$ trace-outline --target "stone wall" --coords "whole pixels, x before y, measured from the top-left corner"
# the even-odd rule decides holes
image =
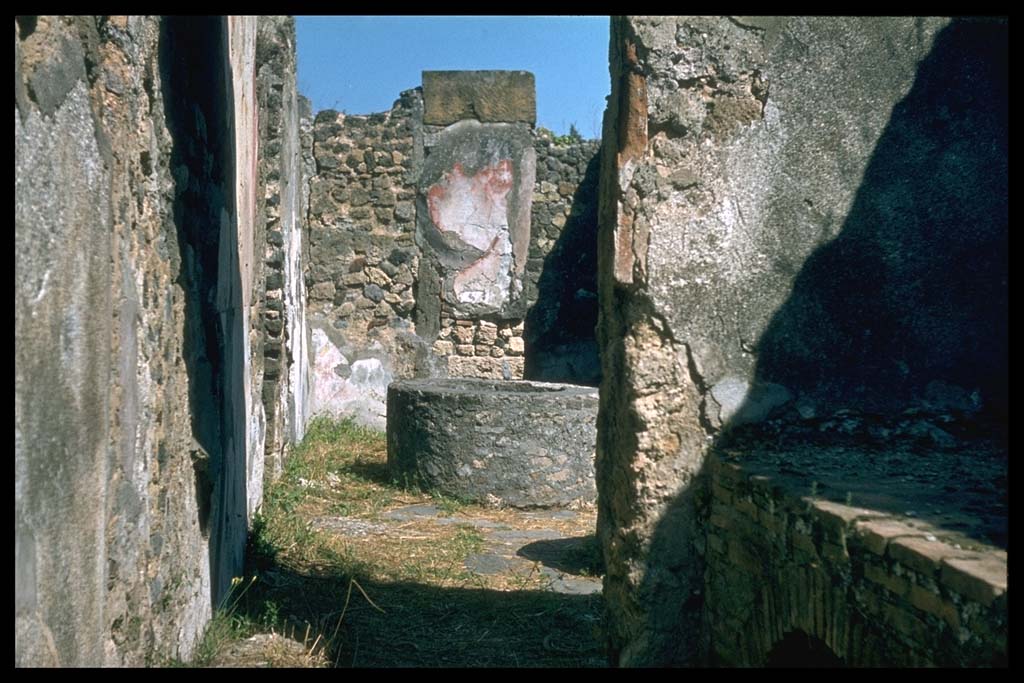
[[[311,178],[308,221],[310,256],[305,274],[309,299],[312,348],[315,359],[314,412],[352,413],[361,421],[382,428],[387,385],[394,376],[413,376],[419,340],[413,335],[414,281],[418,266],[418,251],[414,243],[414,142],[416,111],[423,109],[418,93],[408,90],[388,113],[354,117],[329,110],[318,113],[313,126],[312,153],[316,163],[316,175]]]
[[[264,372],[263,323],[265,228],[259,201],[255,18],[17,17],[15,26],[16,100],[16,322],[16,620],[16,665],[140,665],[190,655],[212,611],[241,569],[248,519],[261,499],[265,426],[261,396]]]
[[[311,182],[309,265],[306,270],[316,368],[316,411],[353,414],[360,420],[383,429],[386,385],[395,378],[460,376],[499,379],[529,378],[596,384],[599,372],[593,327],[596,322],[596,141],[561,146],[529,128],[529,116],[505,103],[489,116],[519,121],[460,122],[450,118],[470,106],[440,97],[429,123],[424,123],[424,94],[417,89],[404,92],[389,112],[362,116],[326,111],[317,114],[311,149],[318,168]],[[528,148],[535,157],[531,197],[516,200],[531,205],[529,235],[521,229],[521,247],[509,242],[505,258],[518,269],[502,302],[465,305],[453,298],[455,279],[472,247],[442,247],[447,256],[437,257],[440,242],[424,236],[432,231],[427,195],[431,187],[453,172],[441,159],[472,167],[466,153],[504,143],[524,154]],[[515,101],[515,88],[532,89],[532,79],[486,82],[488,72],[442,72],[438,78],[425,73],[425,82],[489,102],[499,95]],[[461,152],[443,151],[445,140],[471,136]],[[472,187],[471,176],[453,176],[455,185]],[[531,102],[532,91],[519,97],[520,104]]]
[[[302,266],[305,260],[302,228],[306,213],[308,172],[303,168],[300,135],[299,95],[297,91],[294,18],[289,17],[260,17],[256,47],[261,149],[259,177],[264,188],[262,214],[266,220],[267,242],[264,260],[267,273],[262,319],[265,336],[262,397],[267,419],[266,447],[267,465],[275,475],[280,472],[285,445],[301,441],[309,415],[312,384],[308,325],[305,314],[306,296]]]
[[[530,304],[525,321],[525,377],[532,380],[575,383],[596,386],[600,381],[600,367],[595,330],[597,319],[597,194],[600,143],[596,140],[557,144],[542,130],[535,136],[536,164],[536,184],[534,190],[529,255],[524,279],[525,297]]]
[[[624,664],[697,663],[709,653],[708,629],[703,627],[704,593],[705,455],[709,444],[736,426],[781,415],[795,422],[836,416],[836,421],[915,410],[986,428],[1006,412],[1006,23],[998,20],[712,17],[613,19],[611,39],[612,92],[605,121],[600,213],[599,274],[603,378],[598,442],[599,536],[605,549],[612,660]],[[957,438],[924,426],[925,448]]]

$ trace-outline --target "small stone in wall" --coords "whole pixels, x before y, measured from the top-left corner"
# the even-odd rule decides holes
[[[518,356],[524,354],[524,340],[520,337],[513,337],[509,339],[506,351],[509,354]]]
[[[408,266],[404,266],[399,268],[398,272],[394,278],[395,282],[408,286],[411,286],[414,282],[413,276]]]
[[[459,344],[468,345],[474,343],[474,330],[472,327],[456,326],[454,329],[455,336]]]
[[[383,301],[384,295],[384,291],[376,284],[372,283],[365,286],[363,292],[365,297],[375,303],[379,303]]]
[[[433,348],[434,353],[440,356],[448,356],[453,354],[455,350],[454,344],[452,342],[439,339],[440,340],[435,341],[432,348]]]
[[[404,315],[410,313],[415,307],[415,300],[411,298],[404,298],[399,303],[394,306],[395,310],[400,314]]]
[[[496,324],[485,321],[481,321],[480,326],[477,330],[475,340],[479,344],[493,345],[497,338],[498,329]]]
[[[367,278],[369,282],[380,287],[386,287],[390,284],[391,280],[383,270],[375,267],[370,267],[365,270]]]
[[[342,276],[342,282],[347,286],[362,286],[366,281],[366,277],[364,273],[360,271],[361,272],[348,273]]]
[[[395,205],[394,214],[396,219],[401,220],[412,220],[415,214],[413,204],[412,202],[405,201],[399,202]]]
[[[505,354],[502,348],[495,346],[496,347],[491,347],[490,352],[491,357],[501,357]]]
[[[396,248],[391,251],[387,258],[393,265],[400,266],[409,262],[412,258],[412,254],[406,250]]]
[[[456,346],[457,353],[461,356],[474,356],[474,346],[471,344],[460,344]]]
[[[315,284],[310,288],[309,293],[311,299],[320,300],[333,300],[335,296],[336,290],[335,284],[329,281]]]

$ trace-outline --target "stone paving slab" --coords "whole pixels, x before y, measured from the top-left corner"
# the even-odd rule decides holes
[[[468,557],[465,564],[468,570],[483,574],[495,574],[510,572],[526,575],[536,571],[549,582],[548,589],[561,594],[587,595],[600,593],[602,589],[601,578],[576,576],[560,569],[568,563],[562,556],[579,547],[584,539],[568,538],[553,529],[496,529],[485,532],[484,537],[488,545],[484,552]],[[547,543],[546,551],[540,555],[531,551],[524,552],[524,547]]]
[[[487,537],[491,540],[505,544],[512,544],[518,547],[530,542],[541,540],[548,540],[564,538],[559,532],[549,529],[530,529],[526,530],[514,529],[497,529],[488,533]]]

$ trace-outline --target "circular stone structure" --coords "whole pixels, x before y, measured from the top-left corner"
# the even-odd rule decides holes
[[[420,485],[456,497],[492,504],[519,507],[558,507],[596,500],[594,468],[598,390],[594,387],[526,381],[501,381],[465,378],[400,380],[389,384],[387,400],[387,445],[389,470],[397,480],[417,481]]]

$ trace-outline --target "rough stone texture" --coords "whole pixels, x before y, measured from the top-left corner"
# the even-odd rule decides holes
[[[884,513],[805,496],[789,479],[751,475],[748,454],[735,458],[724,455],[708,458],[713,492],[706,541],[707,573],[706,605],[712,663],[722,666],[766,666],[785,635],[795,631],[818,639],[847,666],[924,666],[956,667],[1005,666],[1007,661],[1006,553],[984,544],[971,549],[940,539],[943,529],[913,518],[897,520]],[[987,569],[973,573],[974,581],[961,583],[940,572],[940,561],[945,567],[973,565]],[[891,539],[876,547],[874,530],[882,530]]]
[[[305,291],[302,223],[305,219],[304,190],[307,180],[301,163],[300,117],[296,79],[295,26],[292,17],[260,17],[256,47],[260,132],[260,178],[267,235],[264,260],[268,281],[280,280],[280,288],[267,287],[263,305],[264,355],[263,404],[267,418],[266,449],[268,469],[275,475],[281,471],[283,454],[287,444],[301,442],[311,406],[312,371]]]
[[[570,385],[530,382],[498,382],[464,378],[396,381],[388,389],[388,463],[392,476],[400,481],[406,479],[457,497],[516,507],[562,506],[594,501],[593,464],[597,394],[594,389]]]
[[[708,650],[708,629],[702,629],[704,451],[718,430],[792,410],[804,417],[846,408],[892,414],[909,406],[975,411],[980,407],[1006,415],[1007,62],[1005,21],[888,18],[653,18],[613,19],[611,55],[612,92],[605,121],[600,214],[599,273],[603,378],[598,443],[599,530],[608,569],[605,582],[612,660],[621,664],[700,663]],[[940,430],[926,428],[928,439],[945,440]],[[746,557],[738,545],[730,557],[740,563]]]
[[[385,383],[397,378],[463,376],[497,379],[529,378],[596,384],[600,374],[593,328],[596,321],[596,221],[597,143],[555,144],[543,133],[512,125],[485,126],[469,120],[447,129],[423,125],[423,96],[418,89],[404,92],[389,112],[361,117],[320,111],[304,144],[315,161],[309,208],[310,252],[305,268],[312,328],[320,330],[312,344],[319,360],[315,383],[315,412],[352,413],[361,421],[383,428],[386,405],[377,377]],[[439,233],[430,221],[426,193],[417,201],[420,185],[443,185],[439,192],[449,199],[472,186],[471,164],[440,145],[446,138],[464,142],[461,156],[483,159],[471,163],[502,165],[493,155],[529,160],[528,168],[510,167],[518,190],[480,195],[493,219],[488,229],[500,244],[480,243],[481,249],[455,236],[465,222],[455,221],[456,232]],[[454,281],[481,252],[486,252],[505,277],[504,288],[486,288],[488,302],[460,303]],[[368,383],[357,385],[349,370],[361,360],[375,366]],[[438,239],[415,239],[418,220]],[[437,246],[454,269],[442,272]],[[462,235],[471,242],[485,231]],[[480,138],[482,130],[499,131]]]
[[[597,320],[597,189],[599,173],[599,141],[583,141],[569,144],[555,143],[541,130],[535,135],[536,177],[533,199],[529,254],[524,281],[524,298],[529,304],[523,335],[526,359],[524,379],[592,385],[599,385],[601,371],[595,331]]]
[[[409,377],[432,372],[423,364],[429,361],[424,341],[415,335],[413,319],[416,302],[413,294],[420,253],[414,242],[414,209],[417,148],[414,141],[421,136],[422,101],[418,91],[405,91],[390,112],[355,117],[327,110],[319,112],[304,143],[315,164],[308,205],[309,258],[304,267],[314,361],[312,413],[353,414],[360,422],[384,429],[385,386],[395,377]],[[356,363],[366,371],[352,375]]]
[[[534,74],[524,71],[423,71],[422,76],[424,91],[424,123],[431,125],[447,125],[471,118],[484,123],[526,123],[532,126],[536,121],[536,100]]]
[[[507,124],[484,124],[469,119],[450,126],[438,134],[420,173],[420,191],[417,198],[417,243],[429,257],[428,266],[434,268],[441,283],[442,298],[457,318],[468,319],[488,314],[502,318],[522,317],[522,277],[526,264],[536,157],[528,129]]]
[[[114,17],[21,17],[16,20],[16,286],[16,559],[16,665],[105,666],[153,664],[169,657],[189,658],[211,612],[241,568],[248,518],[260,501],[263,457],[263,255],[266,244],[259,201],[254,18],[142,18]]]

